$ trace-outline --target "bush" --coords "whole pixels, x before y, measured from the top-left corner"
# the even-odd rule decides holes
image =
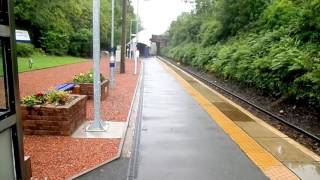
[[[80,29],[79,31],[74,33],[71,37],[69,49],[69,54],[75,56],[90,57],[91,55],[92,50],[91,46],[92,40],[92,35],[90,31],[86,29]]]
[[[278,1],[273,1],[273,2],[266,10],[262,16],[262,22],[266,24],[268,28],[272,29],[273,28],[278,28],[281,26],[287,26],[291,24],[296,24],[296,22],[293,22],[299,19],[299,13],[300,7],[297,7],[292,0],[276,0]]]
[[[191,65],[212,73],[223,78],[235,80],[244,85],[256,88],[269,95],[286,100],[302,100],[320,106],[320,17],[320,0],[244,0],[240,1],[232,0],[197,0],[201,3],[191,15],[183,15],[176,20],[171,26],[168,32],[168,46],[164,52],[168,56],[188,65]],[[196,29],[194,32],[190,30],[192,24],[200,25],[200,29]],[[194,37],[191,40],[188,36]]]
[[[50,31],[44,34],[42,38],[42,49],[43,47],[45,51],[50,54],[57,55],[61,56],[67,54],[69,46],[69,35],[63,33]]]
[[[16,52],[18,57],[29,57],[33,55],[34,51],[34,46],[31,44],[18,43],[16,47]]]
[[[202,24],[201,28],[201,32],[202,46],[209,46],[213,45],[217,43],[223,31],[222,30],[222,26],[220,22],[216,21],[213,21],[211,20],[207,22],[203,24]]]

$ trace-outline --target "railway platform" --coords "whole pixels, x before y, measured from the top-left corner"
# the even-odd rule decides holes
[[[260,169],[253,163],[216,123],[212,121],[210,117],[205,111],[183,88],[177,81],[164,67],[160,62],[155,59],[147,59],[145,63],[144,92],[139,153],[139,158],[137,179],[142,180],[158,179],[175,180],[181,179],[185,180],[204,179],[245,179],[250,180],[267,179]]]
[[[320,157],[244,109],[182,70],[163,60],[156,58],[144,59],[144,73],[139,97],[140,97],[136,112],[139,114],[133,123],[134,131],[133,146],[124,151],[132,155],[124,156],[119,160],[96,169],[79,179],[116,179],[139,180],[192,180],[196,179],[203,180],[221,179],[226,180],[261,180],[265,179],[280,180],[294,180],[298,179],[315,180],[320,179]]]
[[[293,140],[267,124],[244,109],[224,97],[207,86],[181,70],[157,59],[157,58],[145,60],[144,94],[139,151],[139,161],[137,169],[137,179],[141,180],[148,179],[267,179],[320,179],[320,168],[319,157]]]

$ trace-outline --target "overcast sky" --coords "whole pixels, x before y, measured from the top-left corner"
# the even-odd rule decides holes
[[[187,12],[191,11],[193,5],[192,5],[188,3],[184,3],[184,0],[139,0],[139,17],[141,18],[142,24],[143,27],[153,34],[161,34],[165,32],[169,27],[172,21],[176,20],[177,16],[178,16],[183,12]],[[137,0],[131,0],[136,12],[137,4]]]

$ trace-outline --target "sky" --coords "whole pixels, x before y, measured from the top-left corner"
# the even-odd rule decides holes
[[[185,0],[138,0],[139,2],[139,16],[142,22],[142,24],[143,28],[149,31],[150,33],[155,34],[161,34],[168,30],[169,27],[172,21],[176,20],[177,17],[183,12],[190,12],[192,9],[194,5],[193,5],[189,3],[184,3]],[[137,0],[131,0],[132,4],[134,7],[136,13],[137,7]]]

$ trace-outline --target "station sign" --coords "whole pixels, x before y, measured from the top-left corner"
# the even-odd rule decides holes
[[[16,41],[19,42],[31,42],[31,41],[28,31],[22,30],[17,30],[15,31],[16,35]]]

